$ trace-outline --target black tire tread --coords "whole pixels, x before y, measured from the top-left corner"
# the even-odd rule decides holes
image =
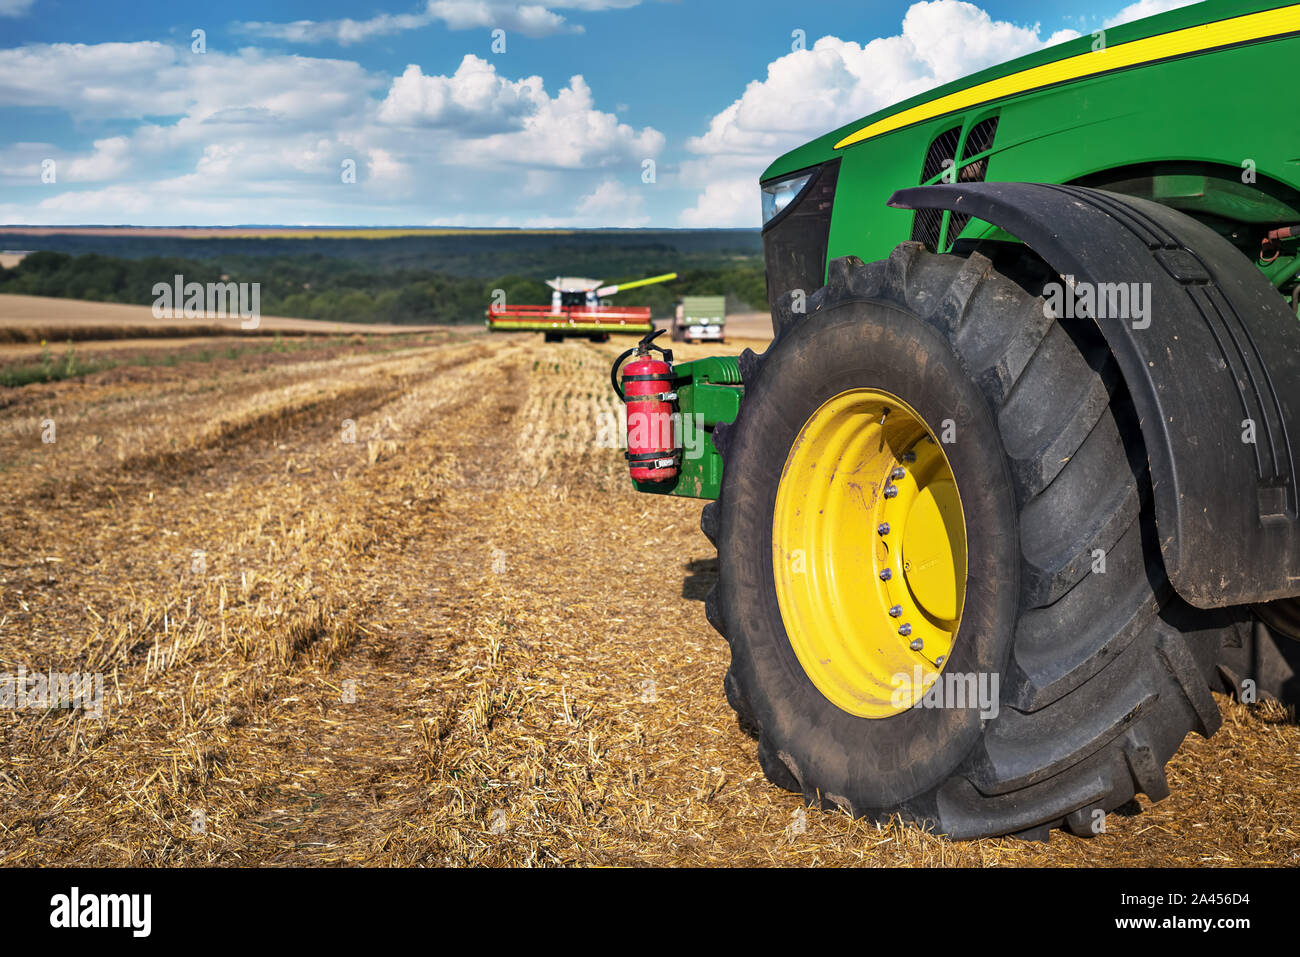
[[[800,774],[794,758],[763,735],[730,668],[724,685],[743,726],[758,731],[760,763],[774,784],[801,792],[808,804],[840,807],[880,819],[896,813],[959,838],[1015,833],[1036,836],[1058,826],[1091,837],[1097,817],[1143,793],[1157,801],[1169,793],[1163,767],[1190,730],[1209,736],[1218,727],[1218,710],[1181,631],[1160,618],[1172,595],[1159,559],[1139,433],[1125,411],[1126,397],[1110,356],[1094,329],[1070,328],[1047,313],[1033,286],[1046,272],[1032,260],[1008,258],[1005,244],[977,248],[968,256],[934,255],[917,243],[904,243],[887,260],[867,265],[852,256],[832,261],[826,287],[808,297],[806,314],[795,314],[789,296],[774,309],[775,338],[767,353],[742,355],[741,370],[748,391],[761,380],[763,361],[791,330],[831,304],[868,300],[905,308],[943,332],[989,402],[999,423],[1020,508],[1023,563],[1020,622],[1003,683],[1001,709],[968,759],[939,787],[899,808],[853,807],[848,797],[824,795]],[[701,520],[702,531],[716,545],[725,516],[720,503],[709,503]],[[709,621],[726,637],[728,631],[715,590],[705,603]],[[714,439],[725,459],[728,430],[745,428],[743,402],[739,418]],[[1106,574],[1093,573],[1094,554],[1105,553]]]

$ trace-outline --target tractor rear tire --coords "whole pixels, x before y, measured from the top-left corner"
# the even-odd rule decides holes
[[[718,549],[719,581],[706,600],[706,616],[730,644],[731,662],[723,688],[743,727],[758,737],[757,758],[771,782],[802,794],[806,803],[881,820],[896,816],[958,839],[1012,834],[1043,840],[1057,826],[1086,837],[1103,831],[1106,814],[1142,793],[1157,801],[1168,794],[1164,766],[1190,730],[1209,737],[1221,722],[1208,682],[1223,634],[1215,627],[1188,627],[1200,615],[1173,595],[1161,562],[1139,425],[1105,342],[1090,321],[1058,321],[1043,307],[1041,263],[1014,244],[984,244],[968,256],[938,255],[906,242],[886,261],[867,264],[851,256],[831,262],[827,286],[807,298],[807,315],[792,315],[789,297],[775,309],[776,338],[765,354],[740,356],[745,393],[736,422],[713,433],[725,465],[720,499],[706,506],[700,527]],[[895,397],[941,442],[964,515],[965,595],[943,672],[987,681],[995,701],[967,707],[913,705],[881,717],[831,700],[819,665],[799,656],[806,616],[786,625],[790,598],[777,531],[792,463],[822,410],[863,391]],[[864,525],[862,548],[848,561],[813,550],[797,557],[815,584],[861,575],[857,556],[870,554],[882,526]],[[842,613],[827,639],[862,656],[899,639],[889,618],[864,630]],[[866,504],[848,503],[840,518],[878,499],[888,480],[863,473],[849,484]],[[854,462],[812,463],[817,481],[832,482]]]

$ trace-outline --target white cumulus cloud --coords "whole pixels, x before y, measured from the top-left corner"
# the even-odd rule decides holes
[[[275,22],[248,21],[236,25],[244,32],[255,36],[299,43],[331,42],[346,45],[439,23],[452,30],[485,29],[501,29],[531,37],[542,37],[562,32],[583,32],[583,26],[569,22],[560,10],[591,12],[637,6],[642,0],[551,0],[545,3],[520,3],[507,0],[428,0],[422,9],[408,13],[382,13],[365,20],[346,18],[320,21],[306,20]]]
[[[123,135],[94,141],[92,153],[84,156],[75,156],[68,161],[63,169],[69,179],[75,182],[89,182],[110,180],[122,175],[129,169],[129,139]]]
[[[636,187],[627,187],[608,177],[599,183],[593,191],[581,199],[576,208],[579,222],[587,223],[598,222],[609,226],[624,227],[645,225],[650,219],[644,214],[645,198],[643,190]]]
[[[238,27],[242,32],[265,38],[297,43],[311,43],[334,42],[344,46],[365,41],[373,37],[385,36],[428,25],[432,20],[424,14],[381,14],[369,19],[360,21],[349,18],[325,21],[300,20],[281,23],[252,21],[240,23]]]
[[[498,74],[494,66],[485,60],[471,54],[465,56],[453,75],[425,75],[418,65],[410,64],[394,81],[379,109],[379,120],[389,123],[418,126],[470,125],[486,133],[520,128],[524,117],[537,111],[548,100],[541,77],[533,76],[514,81]]]
[[[597,107],[592,90],[580,74],[552,93],[539,76],[509,77],[483,58],[467,55],[451,75],[427,74],[415,63],[393,78],[369,72],[353,61],[267,53],[253,48],[199,55],[153,42],[94,44],[36,44],[0,51],[0,100],[16,108],[60,109],[85,129],[110,128],[80,149],[57,148],[47,143],[0,141],[0,184],[17,189],[0,202],[0,221],[42,223],[101,221],[149,224],[256,222],[308,223],[338,221],[341,208],[352,222],[493,224],[508,209],[517,224],[533,216],[563,216],[576,225],[645,222],[644,199],[634,192],[619,195],[615,177],[639,175],[642,160],[659,156],[666,138],[652,127],[635,127]],[[41,163],[56,161],[57,182],[41,183]]]
[[[1171,10],[1190,5],[1198,0],[1140,0],[1124,8],[1117,14],[1103,23],[1106,28],[1156,15]]]
[[[581,76],[573,76],[569,85],[524,120],[522,130],[514,134],[499,134],[478,143],[482,156],[502,162],[513,162],[531,166],[575,169],[624,162],[637,164],[660,153],[666,143],[663,134],[649,126],[638,131],[612,114],[594,109],[591,90]]]
[[[682,181],[699,189],[697,202],[682,213],[679,221],[686,226],[758,225],[757,177],[772,158],[823,133],[909,97],[987,67],[1079,35],[1067,29],[1045,37],[1038,25],[1022,26],[992,19],[986,11],[962,0],[923,0],[907,9],[898,35],[874,39],[864,45],[832,36],[821,37],[811,48],[790,52],[768,65],[766,78],[750,82],[740,97],[712,118],[705,132],[689,140],[686,147],[696,157],[682,165]]]

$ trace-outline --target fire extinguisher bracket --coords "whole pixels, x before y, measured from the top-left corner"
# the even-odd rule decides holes
[[[611,383],[616,393],[627,407],[626,457],[631,478],[637,482],[665,483],[676,480],[680,472],[680,458],[674,446],[671,427],[665,428],[672,420],[674,403],[678,397],[675,387],[678,380],[672,365],[672,352],[654,344],[654,339],[661,331],[646,334],[636,345],[618,356],[611,369]],[[620,384],[619,369],[629,359],[627,366]]]
[[[639,402],[673,402],[677,400],[678,396],[676,391],[643,395],[633,395],[625,396],[624,402],[628,404]]]

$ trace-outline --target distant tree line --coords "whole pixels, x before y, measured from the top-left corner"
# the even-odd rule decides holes
[[[761,233],[756,229],[666,230],[583,230],[547,233],[523,230],[484,231],[462,230],[381,238],[307,238],[287,236],[200,238],[173,236],[142,236],[126,230],[109,233],[29,235],[5,232],[0,225],[0,250],[42,249],[78,255],[93,253],[125,259],[170,258],[221,262],[229,271],[239,264],[281,259],[348,261],[376,270],[407,269],[488,280],[512,274],[542,279],[560,275],[612,279],[692,268],[719,267],[761,256]]]
[[[262,314],[352,322],[431,323],[480,323],[496,289],[503,290],[507,303],[549,303],[550,291],[540,277],[508,273],[488,280],[479,275],[452,275],[408,266],[384,268],[381,264],[322,255],[232,256],[219,259],[195,259],[167,256],[124,258],[94,253],[76,255],[53,251],[31,252],[12,269],[0,268],[0,294],[21,294],[147,305],[155,302],[154,284],[169,283],[179,274],[188,282],[260,282]],[[678,281],[637,289],[614,298],[619,305],[650,305],[657,317],[670,314],[677,296],[692,294],[726,294],[731,309],[766,309],[765,280],[760,256],[708,251],[694,256],[706,262],[694,267],[678,252]],[[617,273],[588,272],[594,278],[611,281],[633,279],[647,273],[643,270]],[[567,268],[562,275],[584,274]],[[626,254],[621,250],[611,258],[620,259]]]

